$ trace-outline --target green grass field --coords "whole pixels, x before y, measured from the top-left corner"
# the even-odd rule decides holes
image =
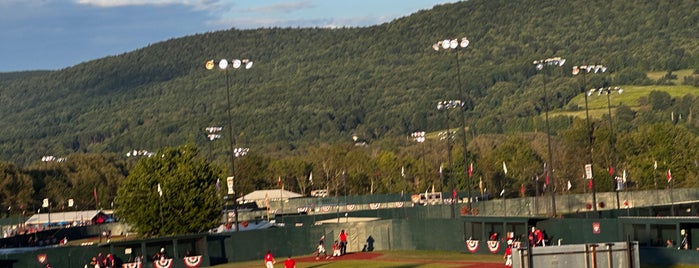
[[[391,267],[406,268],[429,268],[486,267],[504,267],[502,255],[498,254],[487,255],[481,254],[474,254],[459,252],[437,251],[377,251],[381,256],[371,259],[342,259],[343,257],[329,261],[321,260],[319,261],[307,260],[309,256],[296,256],[292,258],[299,260],[296,267],[301,268],[319,267],[328,268],[353,268],[357,267],[368,268],[387,268]],[[232,263],[213,266],[217,268],[231,268],[235,267],[240,268],[265,267],[262,260]],[[699,268],[699,265],[684,265],[660,266],[642,265],[641,268]],[[283,267],[283,261],[287,258],[283,257],[277,257],[277,262],[275,267]]]

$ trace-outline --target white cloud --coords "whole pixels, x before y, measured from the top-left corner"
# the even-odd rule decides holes
[[[216,1],[204,0],[75,0],[78,4],[94,6],[101,7],[113,7],[128,6],[151,5],[182,5],[193,6],[204,9],[210,5],[214,5]]]
[[[288,13],[296,11],[302,9],[306,9],[316,7],[309,1],[300,1],[296,2],[287,2],[270,5],[253,7],[242,10],[245,12],[276,13],[274,12]]]

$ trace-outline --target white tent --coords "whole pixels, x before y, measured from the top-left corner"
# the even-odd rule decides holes
[[[258,190],[250,193],[236,200],[240,203],[249,202],[256,202],[263,201],[266,199],[270,202],[274,201],[287,200],[293,198],[303,197],[303,195],[293,192],[285,190],[277,189],[270,190]]]
[[[100,210],[87,210],[85,211],[80,211],[58,212],[35,214],[28,219],[24,224],[31,225],[48,224],[50,220],[51,224],[71,224],[77,222],[90,222],[95,219],[99,216],[106,217],[106,215],[111,214],[111,212],[107,212]]]

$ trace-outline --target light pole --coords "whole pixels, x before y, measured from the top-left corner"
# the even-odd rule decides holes
[[[451,130],[449,124],[449,109],[463,109],[463,102],[460,100],[449,100],[447,101],[440,101],[437,106],[438,110],[444,110],[446,119],[446,125],[447,133],[446,137],[447,151],[448,163],[449,167],[448,178],[450,182],[451,194],[451,217],[455,219],[455,196],[456,192],[454,179],[453,172],[453,164],[451,152],[452,150],[452,137]]]
[[[585,105],[585,111],[587,128],[588,144],[588,150],[589,156],[588,163],[589,167],[589,172],[587,175],[587,179],[590,180],[590,186],[592,194],[592,203],[593,211],[597,213],[596,189],[596,185],[594,179],[592,168],[593,164],[592,132],[589,115],[588,101],[588,97],[594,90],[587,92],[586,85],[586,74],[591,72],[596,73],[600,72],[603,73],[606,71],[607,67],[600,65],[583,65],[579,66],[573,66],[572,74],[575,75],[582,73],[583,85],[582,83],[581,91],[584,95]]]
[[[620,186],[617,180],[616,175],[616,170],[615,163],[616,165],[615,147],[614,149],[615,142],[613,124],[613,120],[611,110],[611,100],[610,98],[611,94],[615,92],[619,94],[623,93],[623,89],[619,87],[608,87],[604,88],[600,88],[598,91],[598,95],[605,94],[607,95],[608,112],[609,116],[610,130],[610,136],[611,164],[609,171],[612,180],[613,186],[614,191],[615,189],[617,209],[621,208],[620,207],[619,194]]]
[[[229,199],[229,195],[233,195],[235,219],[235,231],[238,231],[238,206],[235,200],[235,157],[234,153],[235,139],[232,128],[233,128],[232,122],[230,98],[230,85],[228,72],[229,62],[225,59],[221,59],[218,63],[219,68],[225,72],[226,81],[227,103],[227,117],[229,126],[228,130],[230,145],[230,175],[231,185],[227,194],[223,199]],[[247,59],[239,60],[238,58],[231,61],[233,69],[238,69],[242,67],[247,70],[253,66],[253,62]],[[214,60],[208,60],[205,65],[206,70],[213,70],[216,64]]]
[[[457,84],[459,92],[459,98],[465,102],[466,101],[464,91],[461,80],[460,66],[459,55],[459,51],[467,48],[470,42],[466,37],[459,39],[446,39],[433,44],[432,47],[435,51],[439,51],[441,49],[455,51],[455,58],[457,73]],[[467,167],[467,142],[465,126],[465,117],[464,112],[465,106],[463,103],[460,111],[461,129],[463,148],[463,165],[464,171]],[[471,187],[470,176],[464,172],[464,175],[466,184],[468,200],[468,208],[470,212],[472,210],[471,197]],[[455,215],[456,190],[452,178],[451,188],[452,186],[452,206],[451,213],[453,219]]]
[[[423,131],[417,131],[419,132],[414,132],[411,134],[411,138],[415,141],[419,143],[421,145],[422,163],[423,174],[422,175],[426,174],[425,150],[425,144],[424,146],[425,138],[425,132]],[[419,176],[418,178],[415,182],[415,189],[419,189]]]
[[[222,127],[206,127],[205,130],[208,139],[211,141],[210,146],[209,157],[209,161],[213,161],[213,141],[217,139],[221,138],[220,132],[222,129]]]
[[[556,217],[555,188],[555,180],[553,172],[553,162],[551,141],[550,130],[549,118],[548,113],[549,107],[547,99],[548,99],[546,89],[546,76],[544,73],[543,78],[544,108],[548,149],[548,163],[546,166],[545,175],[549,176],[550,173],[552,187],[548,187],[551,197],[552,213],[551,217]],[[548,66],[559,67],[564,65],[565,59],[558,57],[554,57],[543,60],[539,60],[532,62],[536,67],[536,71],[541,71]]]

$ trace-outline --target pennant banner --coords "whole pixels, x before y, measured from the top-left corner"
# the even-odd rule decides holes
[[[190,256],[184,258],[184,263],[186,267],[191,268],[199,267],[201,263],[202,257],[203,256]]]
[[[497,253],[499,250],[499,241],[487,241],[488,248],[491,253]]]
[[[124,263],[122,264],[122,268],[142,268],[142,263],[140,262],[132,262],[130,263]]]
[[[470,239],[466,241],[466,246],[469,252],[474,253],[478,250],[479,242],[478,240],[472,240]]]
[[[154,262],[154,267],[157,268],[171,268],[173,263],[172,264],[173,259],[163,259],[155,261]]]

